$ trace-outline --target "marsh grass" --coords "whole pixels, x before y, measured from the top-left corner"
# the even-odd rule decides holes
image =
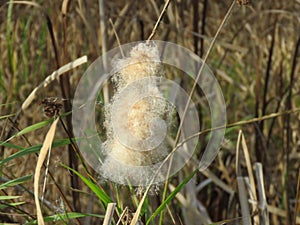
[[[279,224],[290,225],[300,223],[299,207],[300,159],[299,146],[300,108],[299,55],[299,17],[300,5],[298,1],[252,1],[250,5],[235,5],[231,14],[221,31],[207,60],[219,81],[226,101],[228,126],[224,143],[218,156],[207,170],[199,172],[194,162],[200,159],[198,154],[175,176],[168,181],[163,198],[163,187],[144,196],[134,187],[119,186],[103,179],[79,161],[77,169],[70,164],[67,146],[73,143],[63,127],[59,122],[52,146],[48,177],[42,211],[45,222],[61,224],[103,224],[106,212],[113,224],[117,224],[123,211],[123,224],[130,224],[133,217],[132,213],[140,207],[139,223],[150,224]],[[20,114],[16,124],[13,119],[29,94],[50,74],[61,66],[87,54],[90,63],[106,50],[119,46],[114,33],[118,33],[120,44],[148,38],[165,4],[163,1],[127,2],[102,1],[103,9],[100,16],[98,1],[79,1],[70,2],[62,17],[62,6],[53,1],[41,1],[40,8],[29,5],[8,3],[0,5],[0,145],[0,222],[37,224],[33,190],[33,176],[38,154],[52,120],[45,118],[38,102],[48,96],[63,96],[59,81],[54,81],[40,91],[29,107]],[[154,34],[154,39],[170,41],[187,47],[199,55],[204,56],[231,2],[227,1],[171,1]],[[74,91],[77,83],[88,65],[69,71],[70,93]],[[199,151],[204,147],[208,130],[200,133]],[[108,203],[116,203],[112,214],[107,212]],[[187,87],[192,87],[191,80],[181,77]],[[201,99],[201,93],[196,90],[192,98]],[[78,177],[76,185],[71,184],[70,177]],[[203,123],[210,124],[209,119],[203,116]],[[108,84],[108,97],[112,87]],[[52,38],[49,24],[51,20]],[[107,39],[102,39],[104,31]],[[54,50],[54,40],[58,50]],[[62,116],[62,120],[66,121],[66,116]]]

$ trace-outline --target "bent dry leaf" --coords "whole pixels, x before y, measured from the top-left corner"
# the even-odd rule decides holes
[[[44,221],[43,216],[41,210],[39,199],[39,193],[38,189],[39,185],[39,179],[42,166],[47,154],[49,148],[51,147],[55,132],[57,124],[59,120],[59,116],[53,123],[50,128],[43,143],[43,145],[40,151],[40,153],[36,167],[34,178],[34,189],[35,201],[37,212],[38,224],[43,225],[44,225]]]

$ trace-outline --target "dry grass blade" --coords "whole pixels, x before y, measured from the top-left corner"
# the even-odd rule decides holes
[[[250,182],[252,194],[253,194],[254,198],[253,200],[256,201],[257,199],[256,191],[255,186],[255,182],[253,173],[252,168],[252,163],[251,161],[249,152],[244,135],[241,133],[242,142],[242,146],[246,163],[248,175],[249,175]]]
[[[121,222],[124,217],[128,212],[128,207],[125,207],[125,208],[121,214],[118,221],[117,221],[116,225],[122,224],[121,223]]]
[[[150,183],[145,192],[141,200],[135,213],[134,214],[134,215],[130,224],[131,225],[136,225],[138,221],[140,212],[141,212],[142,207],[144,202],[151,187],[154,180],[154,177],[151,183]]]
[[[107,207],[107,208],[104,220],[103,225],[110,225],[113,218],[114,211],[116,206],[116,203],[109,203]]]
[[[63,74],[69,71],[70,70],[75,68],[87,62],[87,56],[83,56],[61,67],[57,70],[52,73],[51,75],[47,76],[45,80],[37,87],[33,90],[23,103],[21,109],[21,110],[25,110],[29,106],[36,96],[38,91],[42,88],[47,86],[51,82],[58,78]]]
[[[119,33],[120,31],[124,26],[125,20],[123,19],[126,15],[130,14],[130,12],[134,6],[135,1],[133,0],[129,1],[131,2],[127,1],[124,7],[119,13],[118,17],[117,18],[114,22],[115,22],[114,24],[116,32]],[[108,46],[112,46],[114,41],[115,36],[114,38],[112,35],[112,37],[108,39]]]
[[[12,2],[8,2],[8,4],[11,3],[17,4],[21,4],[30,5],[36,7],[40,9],[42,9],[40,5],[34,2],[28,1],[10,1]]]
[[[106,19],[104,7],[104,0],[99,0],[99,8],[100,22],[101,36],[102,44],[101,42],[102,51],[102,55],[103,65],[105,73],[107,73],[108,64],[107,59],[107,54],[106,56],[107,50],[107,34]],[[107,82],[106,81],[103,87],[103,97],[105,102],[109,102],[109,90]]]
[[[267,202],[265,193],[264,182],[263,176],[262,165],[261,163],[256,163],[255,165],[256,171],[257,187],[259,195],[259,200],[260,216],[261,224],[269,225],[269,220],[267,206],[268,205]]]
[[[35,201],[37,212],[37,214],[38,224],[43,225],[44,225],[44,221],[39,200],[39,193],[38,189],[39,185],[39,180],[41,169],[42,167],[47,154],[48,150],[51,146],[54,136],[57,124],[59,120],[59,118],[57,118],[53,123],[50,128],[47,134],[43,143],[43,145],[40,151],[40,153],[36,167],[34,178],[34,189]]]
[[[242,133],[241,129],[239,132],[236,148],[236,174],[237,176],[241,176],[240,160],[240,146],[242,134]]]
[[[174,151],[180,147],[185,143],[190,140],[198,136],[200,136],[211,132],[219,129],[228,128],[239,126],[242,126],[253,123],[263,120],[266,120],[278,117],[281,117],[285,115],[290,114],[298,113],[300,112],[300,108],[294,108],[296,109],[288,110],[276,113],[272,113],[268,115],[251,119],[247,120],[241,121],[236,122],[213,128],[206,129],[192,135],[184,139],[182,142],[178,143],[174,149]]]
[[[235,191],[227,184],[216,176],[210,169],[207,169],[203,171],[200,171],[203,175],[210,179],[211,179],[211,181],[221,188],[223,190],[229,194],[230,195],[236,194],[235,193]]]
[[[287,217],[286,210],[284,210],[280,208],[270,205],[268,205],[267,208],[269,213],[278,215],[279,216],[285,219],[286,221],[287,219],[286,220]],[[295,218],[294,224],[296,225],[300,224],[300,218],[299,216]]]
[[[122,57],[125,57],[123,50],[121,46],[120,40],[118,35],[115,29],[114,23],[113,22],[111,18],[110,17],[109,21],[111,25],[115,36],[120,50]]]
[[[242,220],[244,225],[251,225],[251,219],[249,207],[247,194],[246,191],[244,180],[244,178],[240,176],[238,176],[237,179],[238,188],[239,198],[241,206]]]
[[[29,107],[29,106],[35,98],[36,97],[39,90],[49,85],[49,83],[50,83],[56,79],[57,79],[62,75],[70,70],[75,68],[87,62],[87,56],[83,56],[61,67],[48,76],[46,78],[42,83],[32,91],[23,103],[21,107],[17,113],[16,114],[12,121],[13,125],[16,122],[20,115],[22,111],[23,111]],[[10,133],[9,131],[6,139],[8,139]]]
[[[240,147],[241,141],[244,151],[245,157],[247,162],[247,168],[250,163],[250,159],[249,156],[246,156],[248,154],[248,150],[246,145],[245,145],[243,137],[244,137],[242,131],[240,130],[239,132],[237,144],[236,149],[236,171],[237,179],[238,191],[241,208],[243,224],[251,224],[250,213],[249,207],[247,194],[246,191],[244,179],[242,175],[241,168],[240,151]],[[252,173],[251,166],[250,168],[251,173]],[[253,174],[252,177],[253,179]]]
[[[67,11],[67,7],[68,7],[69,0],[64,0],[62,4],[62,6],[61,11],[63,15],[66,15]]]
[[[150,39],[151,40],[155,34],[156,31],[160,22],[162,19],[170,3],[170,0],[167,0],[164,6],[162,11],[161,12],[157,21],[153,29],[151,34],[150,35],[147,40],[148,43]]]
[[[245,158],[247,169],[248,174],[250,182],[250,188],[251,192],[250,196],[253,197],[252,201],[257,202],[257,197],[256,193],[255,182],[252,167],[252,163],[251,161],[249,152],[244,135],[243,134],[241,130],[239,133],[239,137],[241,140],[242,147],[244,156]],[[258,217],[256,216],[254,216],[254,219],[255,223],[258,223]],[[254,204],[252,204],[253,210],[254,211],[256,210],[257,206]]]

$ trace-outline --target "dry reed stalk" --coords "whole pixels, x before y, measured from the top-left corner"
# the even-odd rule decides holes
[[[268,205],[265,192],[262,165],[261,163],[255,163],[256,175],[257,184],[257,188],[259,196],[258,206],[260,210],[260,223],[265,225],[269,225],[270,224],[269,222],[268,207],[267,207]]]
[[[241,176],[237,176],[237,180],[238,188],[239,198],[241,207],[241,211],[242,217],[243,225],[252,225],[250,213],[247,194],[245,186],[244,178]]]
[[[116,203],[109,203],[107,206],[107,207],[103,223],[103,225],[110,225],[112,220],[113,220],[113,216],[116,205]]]
[[[64,35],[63,42],[63,50],[64,54],[63,63],[67,63],[69,61],[68,42],[68,21],[67,17],[69,0],[64,0],[62,4],[61,11],[63,18],[63,31]],[[63,99],[71,99],[72,97],[70,81],[70,75],[68,72],[65,76],[61,76],[59,80],[60,80],[60,85]],[[73,144],[68,144],[68,150],[69,166],[75,170],[78,170],[78,163],[79,161],[75,153],[76,151]],[[66,115],[66,125],[67,126],[63,125],[66,132],[70,140],[74,137],[72,133],[72,126],[71,115]],[[72,191],[73,204],[75,211],[81,211],[80,206],[80,202],[79,193],[75,191]],[[80,189],[79,184],[79,178],[71,171],[70,181],[72,189]],[[71,101],[63,101],[64,108],[66,112],[72,111],[72,106]]]
[[[242,148],[244,156],[246,163],[250,186],[250,196],[253,197],[252,201],[257,202],[257,197],[256,193],[255,182],[252,167],[252,163],[250,158],[250,154],[247,146],[245,138],[241,130],[240,129],[239,133],[236,151],[236,173],[238,177],[242,177],[241,169],[240,152],[240,143],[242,146]],[[247,209],[245,205],[246,203],[247,202],[243,201],[244,206],[242,205],[243,212],[247,214],[245,217],[245,222],[250,219],[250,211],[246,212]],[[244,177],[242,182],[239,178],[238,182],[238,186],[239,184],[241,189],[244,188]],[[254,216],[254,221],[256,225],[260,219],[256,216]],[[256,212],[257,207],[254,203],[252,206],[252,210]],[[240,196],[240,199],[244,198],[246,196]]]

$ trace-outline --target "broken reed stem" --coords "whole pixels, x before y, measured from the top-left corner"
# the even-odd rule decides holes
[[[110,225],[113,218],[114,210],[115,212],[116,203],[109,203],[107,207],[107,208],[104,219],[103,225]]]
[[[264,184],[263,171],[262,164],[260,163],[255,163],[256,174],[257,188],[259,196],[258,201],[258,205],[260,213],[260,223],[265,225],[269,225],[269,220],[268,211],[267,207],[268,205],[265,192]]]
[[[241,207],[241,211],[242,217],[243,225],[252,225],[251,220],[250,212],[249,207],[248,199],[246,190],[244,178],[241,176],[237,176],[237,180],[238,192],[239,199]]]
[[[156,23],[149,37],[148,38],[146,43],[148,44],[151,39],[152,39],[155,34],[158,27],[167,9],[170,3],[170,0],[167,0],[162,10]]]

